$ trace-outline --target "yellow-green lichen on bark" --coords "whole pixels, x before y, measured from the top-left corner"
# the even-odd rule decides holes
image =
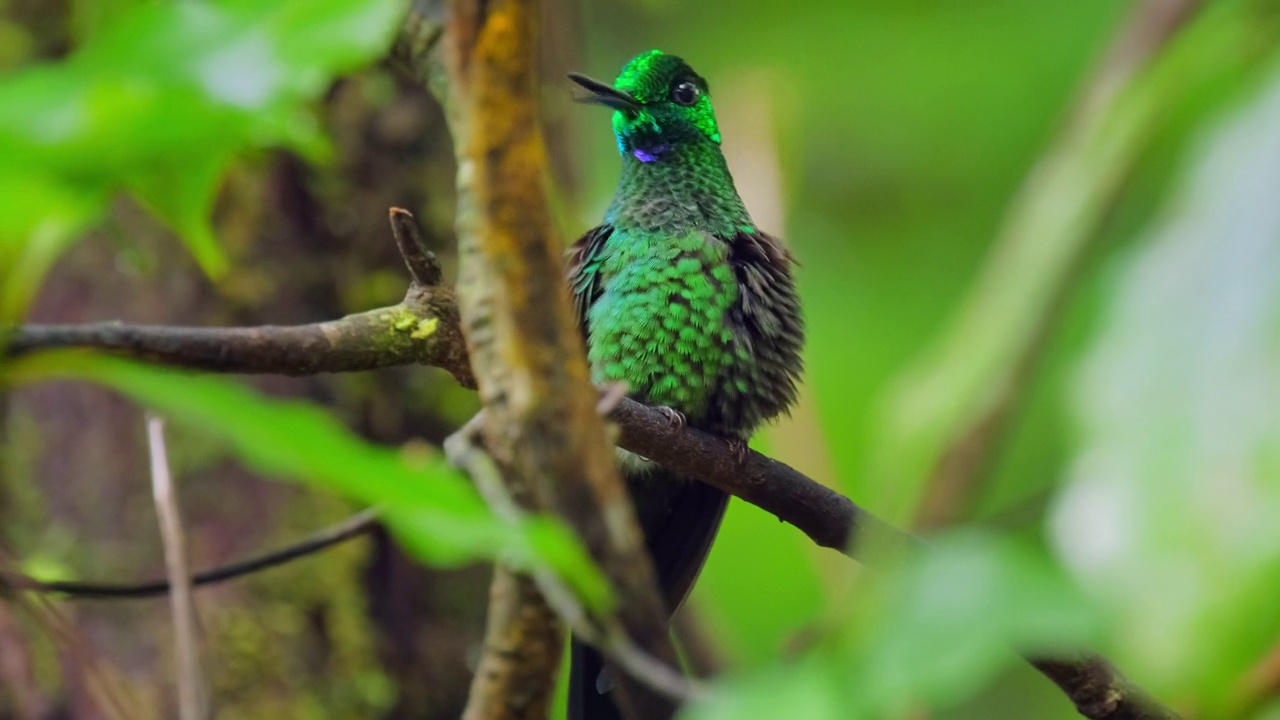
[[[422,317],[402,305],[391,309],[379,315],[378,319],[386,324],[391,335],[398,338],[403,335],[407,335],[412,340],[425,340],[433,336],[438,328],[440,323],[439,318],[432,316]]]
[[[439,319],[432,317],[418,320],[416,329],[409,334],[411,338],[419,340],[424,340],[432,336],[438,328],[439,324]]]

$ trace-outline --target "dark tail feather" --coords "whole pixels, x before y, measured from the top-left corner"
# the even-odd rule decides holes
[[[676,486],[675,491],[668,493],[664,508],[650,514],[640,510],[648,550],[653,561],[668,610],[668,616],[673,615],[689,594],[706,561],[726,510],[730,495],[705,483],[664,475],[659,479],[656,472],[654,477],[644,479],[638,489],[658,495],[659,491],[648,487],[647,483],[666,483]]]
[[[622,720],[622,712],[612,700],[612,693],[599,691],[597,685],[605,669],[604,659],[598,651],[574,637],[571,641],[567,720]]]
[[[683,479],[659,469],[642,477],[627,479],[670,616],[683,603],[704,565],[728,504],[729,495],[705,483]],[[574,639],[571,644],[568,720],[618,720],[623,716],[611,697],[612,683],[602,656],[592,648]]]

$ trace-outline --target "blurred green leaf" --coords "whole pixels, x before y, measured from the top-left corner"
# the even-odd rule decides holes
[[[719,684],[715,693],[705,700],[688,705],[679,716],[683,720],[775,720],[779,718],[790,718],[796,720],[856,720],[867,717],[858,708],[842,702],[827,654],[812,652],[790,665],[774,665],[756,672],[730,677]]]
[[[1010,666],[1021,663],[1013,649],[1031,653],[1078,649],[1096,639],[1100,625],[1095,612],[1047,553],[1001,535],[969,530],[937,537],[928,549],[897,567],[866,574],[856,602],[846,614],[846,624],[828,633],[795,662],[775,664],[726,682],[710,700],[691,709],[685,717],[705,720],[791,717],[812,719],[900,717],[919,707],[944,711],[972,697]]]
[[[1280,637],[1280,615],[1275,612],[1276,587],[1280,587],[1280,367],[1280,205],[1274,200],[1280,184],[1280,67],[1256,97],[1211,135],[1148,241],[1123,271],[1099,336],[1083,366],[1076,399],[1082,435],[1076,464],[1056,509],[1055,536],[1062,554],[1114,617],[1116,659],[1158,693],[1195,699],[1203,717],[1227,717],[1228,693],[1248,667]]]
[[[429,563],[450,565],[498,557],[524,568],[545,563],[572,584],[590,607],[605,608],[612,603],[610,587],[571,532],[558,522],[537,517],[515,525],[496,519],[470,484],[440,457],[415,464],[396,452],[361,441],[320,408],[306,403],[268,400],[235,383],[214,377],[192,375],[104,356],[68,351],[30,355],[6,366],[4,378],[13,384],[72,378],[104,385],[160,412],[200,428],[225,440],[248,466],[264,474],[304,481],[371,503],[384,503],[388,522],[412,550]]]
[[[46,273],[82,230],[97,217],[105,203],[105,195],[87,190],[71,188],[44,173],[32,172],[24,176],[9,174],[0,167],[0,323],[17,319],[40,286]]]
[[[1093,610],[1048,554],[1019,541],[974,529],[950,533],[877,585],[870,612],[853,615],[850,628],[854,634],[854,685],[873,716],[904,712],[917,702],[933,708],[947,708],[969,698],[1011,664],[1022,662],[1012,652],[1051,653],[1086,646],[1097,636],[1099,624]]]
[[[0,188],[16,187],[35,177],[41,192],[0,193],[0,259],[11,269],[50,224],[80,229],[102,213],[113,191],[129,190],[178,231],[206,272],[216,276],[226,270],[226,261],[210,227],[210,211],[222,172],[234,154],[283,144],[318,158],[327,146],[306,106],[326,89],[333,76],[375,59],[385,47],[404,8],[403,0],[294,0],[272,3],[225,0],[208,3],[138,4],[122,10],[65,62],[26,69],[0,81]],[[24,266],[41,273],[4,286],[3,318],[17,319],[49,263],[44,252]]]
[[[214,235],[210,222],[216,188],[228,161],[226,155],[212,155],[202,158],[193,158],[190,164],[174,173],[168,168],[157,168],[152,172],[140,174],[130,179],[129,188],[142,203],[158,215],[166,219],[184,240],[201,267],[210,275],[219,276],[227,270],[227,261]]]
[[[73,568],[60,558],[52,555],[37,552],[23,559],[21,563],[21,572],[42,582],[52,582],[73,580],[77,577]]]

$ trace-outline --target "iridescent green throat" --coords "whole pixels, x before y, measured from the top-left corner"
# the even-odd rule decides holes
[[[719,237],[730,237],[737,231],[752,232],[752,222],[738,194],[719,146],[705,139],[669,145],[654,161],[645,161],[629,154],[623,155],[621,173],[613,201],[605,215],[605,222],[617,229],[661,233],[697,229]]]

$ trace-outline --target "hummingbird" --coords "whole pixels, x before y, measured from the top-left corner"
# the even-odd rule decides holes
[[[601,224],[585,233],[569,250],[567,276],[586,343],[592,379],[597,384],[625,383],[632,398],[661,410],[673,424],[693,426],[722,436],[741,455],[755,428],[787,411],[796,400],[805,328],[792,274],[794,258],[781,241],[756,227],[738,194],[721,149],[721,139],[706,80],[679,57],[652,49],[628,61],[612,85],[573,72],[568,77],[589,93],[580,100],[609,108],[621,163],[620,181]],[[707,484],[671,473],[647,459],[619,450],[620,462],[669,613],[674,613],[690,591],[708,555],[730,496]],[[575,641],[571,652],[569,720],[607,720],[620,716],[603,659],[594,649]]]

